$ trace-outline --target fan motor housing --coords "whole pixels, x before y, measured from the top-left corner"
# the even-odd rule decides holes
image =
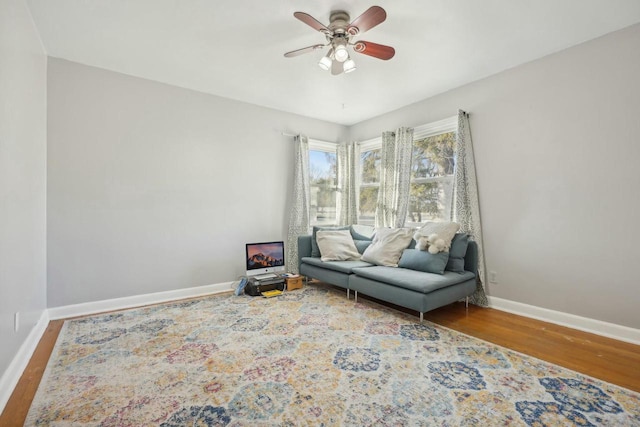
[[[350,21],[350,17],[348,13],[344,11],[332,11],[330,15],[330,23],[328,27],[330,30],[336,34],[345,34]]]

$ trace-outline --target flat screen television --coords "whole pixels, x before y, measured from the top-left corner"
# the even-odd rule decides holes
[[[284,241],[275,241],[273,242],[250,243],[246,244],[246,276],[252,276],[273,273],[285,273]]]

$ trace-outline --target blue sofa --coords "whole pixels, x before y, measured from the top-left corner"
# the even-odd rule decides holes
[[[320,257],[312,256],[312,235],[298,236],[298,264],[300,274],[308,278],[316,279],[346,289],[348,299],[352,289],[355,293],[355,301],[359,292],[387,302],[418,311],[421,323],[425,312],[467,298],[475,292],[478,259],[476,242],[469,240],[463,260],[465,270],[445,271],[441,275],[407,268],[379,266],[362,261],[321,261]],[[367,246],[367,242],[359,241],[357,247],[361,254]],[[412,250],[414,243],[407,249]]]

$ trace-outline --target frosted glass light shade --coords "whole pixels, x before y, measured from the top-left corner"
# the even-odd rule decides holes
[[[349,60],[345,61],[343,67],[344,73],[349,73],[356,70],[356,66],[354,61],[351,59],[347,59]]]
[[[342,44],[339,44],[335,49],[334,55],[336,60],[340,62],[345,62],[349,57],[349,55],[346,46]]]
[[[331,68],[332,62],[332,61],[328,56],[324,56],[319,62],[318,64],[320,68],[326,71],[327,71]]]

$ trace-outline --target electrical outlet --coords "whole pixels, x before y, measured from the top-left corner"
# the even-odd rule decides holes
[[[489,274],[489,282],[493,284],[497,284],[498,283],[497,272],[495,271],[490,271]]]
[[[15,312],[14,315],[14,332],[18,332],[19,328],[19,312]]]

